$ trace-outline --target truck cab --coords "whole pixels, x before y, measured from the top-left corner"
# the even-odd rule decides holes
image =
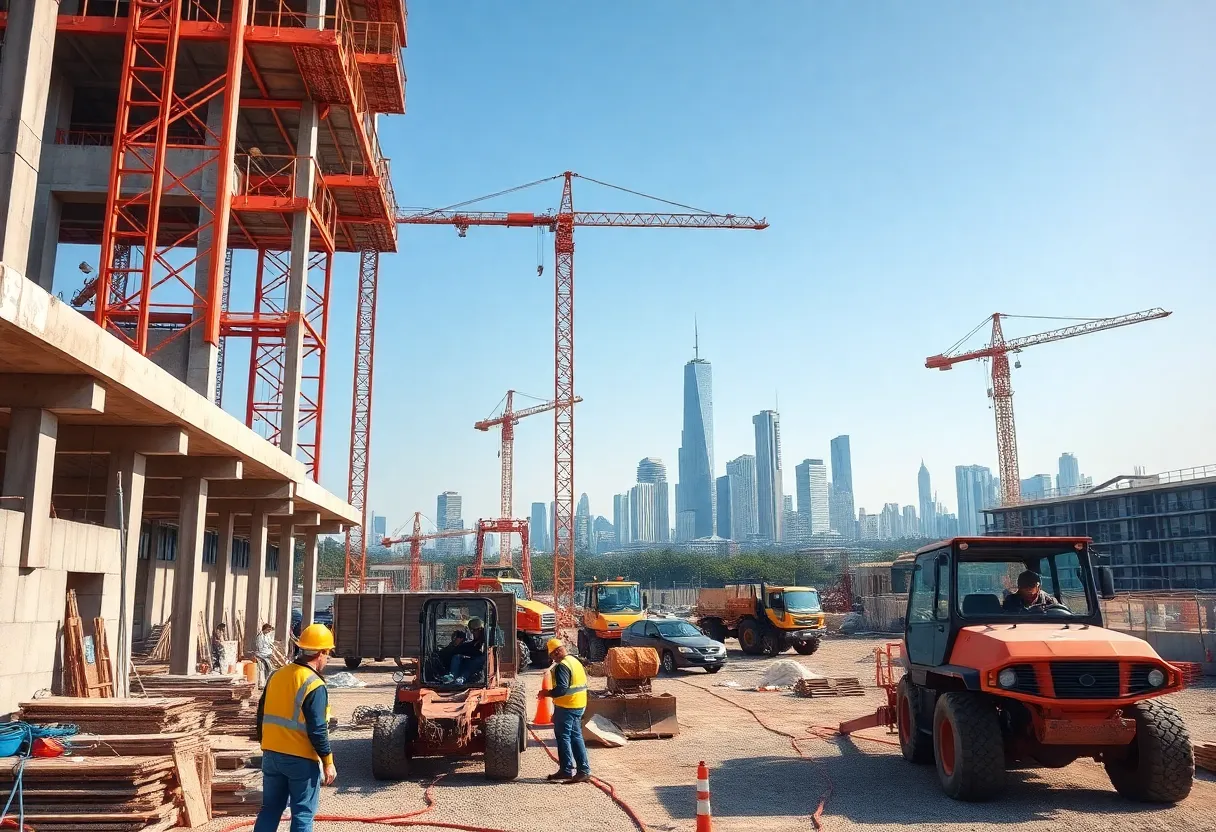
[[[462,591],[485,592],[509,591],[516,596],[516,634],[521,655],[528,655],[534,667],[546,666],[549,662],[546,641],[556,635],[556,612],[549,606],[529,598],[527,588],[513,566],[483,566],[480,576],[475,574],[473,566],[462,566],[458,568],[458,589]]]
[[[760,582],[730,585],[720,589],[701,589],[697,606],[698,623],[711,638],[722,642],[729,637],[737,638],[743,651],[750,654],[777,655],[792,646],[799,654],[810,655],[818,649],[825,627],[825,619],[817,589],[805,586],[780,586]]]
[[[614,580],[594,580],[584,585],[583,594],[583,613],[579,623],[577,642],[579,655],[591,661],[602,661],[610,647],[619,645],[622,631],[645,616],[645,601],[638,583],[618,577]]]

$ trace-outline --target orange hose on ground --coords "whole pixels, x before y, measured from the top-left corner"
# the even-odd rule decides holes
[[[615,804],[623,810],[640,832],[648,832],[648,828],[632,808],[621,798],[615,792],[615,788],[612,784],[592,775],[591,783],[611,798]],[[558,757],[537,735],[529,725],[528,731],[536,742],[542,747],[553,762],[558,762]]]

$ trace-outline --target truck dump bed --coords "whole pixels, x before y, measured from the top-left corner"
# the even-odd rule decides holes
[[[696,616],[714,616],[729,618],[753,612],[756,597],[759,591],[759,584],[728,585],[722,588],[703,588],[699,591],[695,612]]]

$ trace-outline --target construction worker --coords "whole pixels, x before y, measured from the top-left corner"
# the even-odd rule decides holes
[[[331,785],[336,778],[328,731],[330,712],[326,684],[321,675],[334,644],[332,632],[322,624],[312,624],[303,630],[298,641],[299,652],[295,661],[275,671],[270,677],[262,694],[257,713],[257,735],[262,747],[263,801],[253,832],[276,832],[282,812],[290,805],[291,813],[290,832],[311,832],[318,804],[320,784]]]
[[[575,657],[568,655],[564,645],[558,638],[548,639],[546,647],[553,664],[546,673],[549,681],[548,690],[543,689],[538,692],[538,698],[551,697],[554,705],[553,724],[559,759],[559,770],[547,776],[550,781],[560,780],[567,784],[587,782],[592,777],[581,725],[587,701],[587,675],[582,665]]]
[[[1055,606],[1063,606],[1053,597],[1042,591],[1040,575],[1033,571],[1027,570],[1019,574],[1017,581],[1017,591],[1007,595],[1003,602],[1002,607],[1005,612],[1021,612],[1038,611]]]
[[[444,681],[462,685],[467,680],[472,683],[477,673],[484,670],[486,665],[486,638],[484,621],[475,615],[468,620],[467,626],[472,635],[471,639],[465,642],[455,651],[451,659],[450,672]]]
[[[258,668],[258,685],[264,687],[273,670],[274,648],[274,625],[266,622],[262,627],[261,631],[255,639],[254,657]]]

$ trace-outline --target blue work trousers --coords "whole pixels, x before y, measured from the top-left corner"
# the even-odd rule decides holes
[[[582,774],[590,774],[590,766],[581,727],[582,719],[585,708],[571,709],[555,706],[553,720],[554,734],[558,751],[559,771],[572,775],[576,771]]]
[[[263,782],[263,798],[262,805],[252,832],[275,832],[285,809],[290,805],[291,813],[290,832],[313,832],[313,819],[318,807],[321,776],[321,765],[318,761],[272,751],[264,750],[262,760]]]

